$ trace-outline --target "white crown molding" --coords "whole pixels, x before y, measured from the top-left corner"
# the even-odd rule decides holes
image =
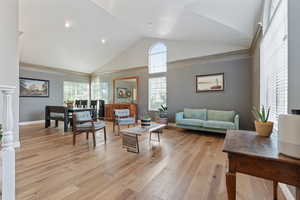
[[[19,63],[20,69],[23,69],[35,71],[48,72],[57,73],[61,74],[62,73],[70,75],[74,75],[84,77],[90,77],[90,75],[89,73],[85,73],[73,71],[69,70],[61,69],[53,67],[45,66],[41,65],[37,65],[28,63],[21,62]]]

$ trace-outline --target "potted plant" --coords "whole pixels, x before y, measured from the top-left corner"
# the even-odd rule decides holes
[[[67,106],[68,107],[72,108],[74,104],[74,100],[66,100],[65,103]]]
[[[161,105],[161,107],[159,109],[159,120],[161,124],[165,124],[168,125],[168,107],[163,105]]]
[[[267,111],[263,105],[261,110],[262,111],[260,111],[254,107],[252,112],[256,120],[255,119],[255,124],[256,132],[259,134],[257,135],[268,137],[272,134],[273,128],[273,122],[268,121],[270,112],[270,108],[267,109]]]
[[[146,114],[142,116],[141,119],[141,126],[142,128],[146,128],[150,126],[151,124],[151,118],[149,114]]]

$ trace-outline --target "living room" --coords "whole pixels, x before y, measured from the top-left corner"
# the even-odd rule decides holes
[[[292,0],[254,0],[220,2],[216,0],[188,1],[109,1],[99,0],[61,1],[13,0],[0,8],[3,31],[1,35],[3,45],[0,49],[0,86],[1,94],[0,107],[2,130],[2,199],[186,199],[300,199],[299,168],[300,170],[298,135],[299,94],[298,89],[299,59],[296,52],[300,42],[297,20],[300,3]]]

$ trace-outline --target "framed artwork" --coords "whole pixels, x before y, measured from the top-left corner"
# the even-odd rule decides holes
[[[225,84],[224,79],[224,73],[220,73],[216,74],[198,75],[196,77],[196,92],[205,92],[220,91],[224,91]]]
[[[118,96],[116,97],[121,98],[130,98],[132,95],[131,91],[127,88],[117,88],[117,94]]]
[[[42,80],[38,79],[26,78],[21,77],[20,80],[20,97],[49,97],[49,80]]]

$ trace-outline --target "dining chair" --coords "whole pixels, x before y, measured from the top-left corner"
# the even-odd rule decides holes
[[[106,127],[104,122],[95,122],[92,118],[90,112],[86,111],[82,111],[84,112],[74,112],[73,115],[73,124],[74,128],[73,133],[73,144],[75,147],[76,141],[76,136],[83,133],[87,133],[86,134],[87,141],[89,138],[89,133],[92,133],[93,137],[93,144],[94,148],[96,146],[96,142],[95,133],[98,131],[103,129],[105,145],[106,143]]]
[[[55,127],[58,127],[58,123],[59,121],[63,121],[64,123],[64,131],[66,132],[68,128],[68,125],[71,119],[68,115],[68,108],[67,108],[64,106],[46,106],[45,109],[45,128],[48,128],[51,124],[51,120],[55,120]]]
[[[136,121],[134,117],[130,117],[130,113],[129,109],[115,109],[113,113],[114,113],[113,130],[115,133],[115,125],[119,126],[118,127],[118,136],[120,132],[120,126],[123,125],[128,125],[129,128],[131,124],[134,125],[136,124]]]
[[[91,100],[90,103],[90,108],[91,108],[95,109],[92,111],[92,118],[95,120],[97,120],[97,111],[98,111],[97,107],[98,101],[96,100]]]
[[[88,100],[80,100],[80,103],[81,107],[86,108],[88,104]]]
[[[103,120],[105,116],[105,101],[103,100],[99,100],[99,105],[98,118],[101,120]]]
[[[79,108],[81,103],[80,104],[80,100],[75,100],[75,107]]]

